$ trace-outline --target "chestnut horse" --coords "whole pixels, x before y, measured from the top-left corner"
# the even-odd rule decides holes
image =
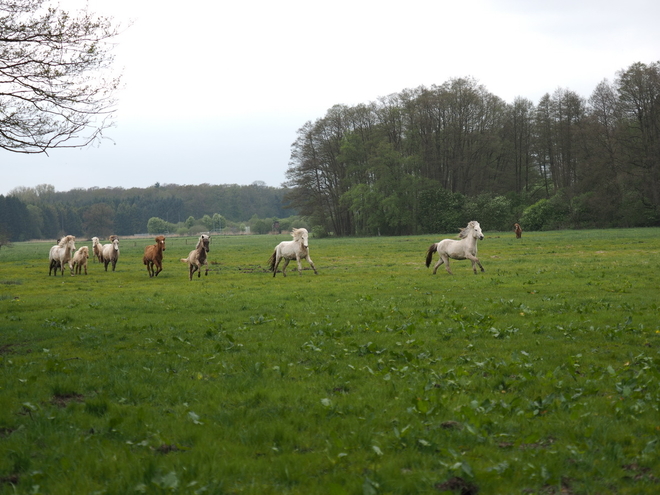
[[[155,238],[156,244],[152,245],[146,246],[144,251],[143,262],[147,267],[150,278],[158,275],[162,270],[162,265],[163,253],[166,248],[165,245],[165,236],[160,235]]]
[[[477,241],[484,238],[480,225],[477,221],[470,221],[466,228],[461,229],[459,235],[460,240],[445,239],[437,243],[432,244],[427,251],[426,263],[427,269],[430,265],[432,260],[433,253],[438,252],[440,258],[434,267],[433,274],[435,274],[439,266],[445,263],[447,272],[452,275],[449,264],[449,258],[460,260],[469,259],[472,263],[472,267],[476,276],[477,272],[476,265],[480,267],[482,272],[485,271],[477,256]]]
[[[516,235],[516,238],[521,238],[522,233],[522,229],[520,225],[517,223],[515,223],[514,226],[514,231]]]

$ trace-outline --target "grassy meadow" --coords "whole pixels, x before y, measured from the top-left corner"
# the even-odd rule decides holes
[[[48,242],[19,243],[0,249],[0,493],[87,494],[169,493],[280,494],[636,494],[660,491],[660,229],[525,232],[518,241],[512,233],[486,232],[478,253],[486,272],[474,276],[469,261],[452,261],[453,277],[441,267],[434,277],[424,263],[427,246],[448,236],[310,239],[310,253],[320,274],[314,274],[304,260],[302,277],[291,262],[287,278],[267,272],[266,262],[276,244],[290,236],[212,237],[209,273],[189,282],[186,265],[178,261],[194,247],[196,238],[168,238],[162,274],[150,280],[140,257],[152,239],[121,239],[120,257],[115,273],[89,260],[87,276],[48,276]],[[76,247],[92,244],[77,238]]]

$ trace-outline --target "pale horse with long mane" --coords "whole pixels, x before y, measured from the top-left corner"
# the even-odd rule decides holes
[[[71,275],[73,275],[72,257],[75,250],[75,236],[71,235],[63,236],[57,245],[51,247],[49,254],[49,277],[52,270],[54,275],[57,275],[57,270],[61,269],[63,277],[65,263],[68,263]]]
[[[447,272],[453,275],[450,268],[449,259],[463,260],[467,259],[471,261],[473,270],[476,276],[477,272],[476,266],[478,265],[482,272],[485,271],[477,256],[477,241],[484,238],[480,225],[477,221],[470,221],[466,228],[461,229],[459,235],[460,240],[445,239],[437,243],[432,244],[427,251],[426,263],[427,269],[432,261],[433,253],[438,252],[440,258],[434,267],[433,273],[434,275],[441,264],[445,263]]]
[[[278,265],[283,258],[284,262],[282,269],[282,275],[286,278],[286,268],[289,262],[295,259],[297,262],[299,275],[302,275],[302,270],[301,259],[305,258],[317,275],[318,273],[312,260],[309,255],[308,232],[305,228],[293,229],[291,234],[294,240],[290,241],[284,241],[277,245],[273,253],[268,261],[268,266],[273,273],[273,277],[276,276]]]
[[[102,246],[98,237],[92,237],[92,242],[93,244],[92,249],[94,257],[93,256],[94,262],[96,262],[102,263]]]
[[[107,273],[108,265],[112,262],[112,270],[114,273],[120,252],[119,245],[119,240],[117,236],[113,235],[110,238],[111,243],[102,246],[102,261],[104,264],[105,270]]]
[[[206,266],[205,276],[207,276],[209,270],[207,258],[207,254],[210,249],[209,245],[210,241],[210,235],[202,234],[199,238],[195,249],[190,252],[187,258],[181,258],[180,261],[188,264],[189,272],[189,280],[192,280],[193,274],[198,270],[198,278],[201,277],[201,267]]]
[[[88,246],[82,246],[77,250],[73,256],[72,261],[72,265],[74,269],[76,275],[82,274],[83,267],[85,275],[87,275],[87,261],[89,257],[89,250]]]

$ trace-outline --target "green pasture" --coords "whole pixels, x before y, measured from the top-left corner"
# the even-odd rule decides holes
[[[518,241],[512,233],[486,232],[478,253],[486,272],[475,276],[468,261],[452,261],[453,277],[440,268],[434,277],[424,263],[427,248],[442,236],[310,239],[311,256],[320,274],[315,275],[304,260],[302,277],[291,262],[287,278],[267,272],[266,263],[275,245],[290,236],[212,236],[209,275],[188,281],[187,266],[179,261],[196,245],[194,238],[168,238],[162,274],[150,279],[140,258],[150,239],[123,239],[115,273],[89,260],[88,276],[48,276],[48,242],[19,243],[0,249],[0,494],[127,494],[131,493],[294,494],[640,494],[660,491],[660,229],[527,232]],[[76,247],[92,244],[77,238]]]

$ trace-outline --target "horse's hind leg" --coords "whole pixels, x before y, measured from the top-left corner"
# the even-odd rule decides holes
[[[437,270],[444,262],[443,258],[441,256],[436,264],[435,264],[433,272],[434,276],[436,274]]]
[[[290,261],[288,258],[284,258],[284,261],[282,269],[282,274],[285,278],[286,276],[286,268]]]
[[[449,257],[445,255],[446,256],[441,256],[441,260],[436,267],[436,269],[443,263],[445,264],[445,268],[447,272],[451,275],[453,275],[453,273],[450,268],[450,266]]]

